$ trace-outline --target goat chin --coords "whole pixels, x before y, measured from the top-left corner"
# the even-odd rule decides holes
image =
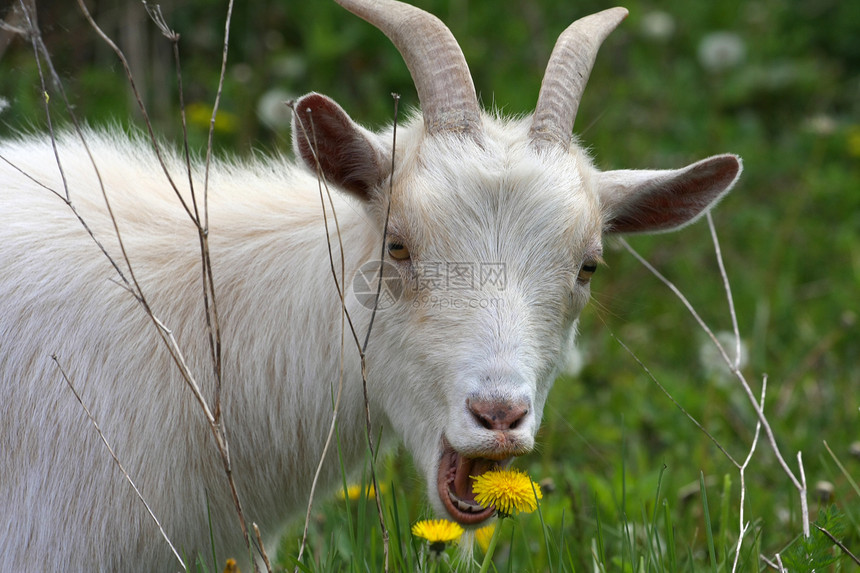
[[[348,471],[361,467],[366,447],[365,382],[373,437],[402,441],[425,476],[430,502],[441,516],[477,526],[493,512],[476,504],[469,477],[502,466],[532,449],[549,388],[568,357],[606,234],[670,231],[698,218],[727,192],[741,173],[739,157],[717,155],[679,169],[599,172],[568,132],[600,43],[627,13],[620,8],[575,22],[558,40],[533,118],[507,119],[481,111],[461,51],[445,26],[425,13],[397,2],[340,2],[390,35],[413,72],[423,111],[398,128],[396,151],[389,129],[376,134],[356,124],[337,103],[311,92],[294,103],[293,148],[297,156],[186,165],[181,155],[162,144],[159,157],[147,137],[106,130],[27,136],[0,143],[0,399],[5,406],[0,426],[0,554],[13,570],[175,570],[176,560],[141,498],[163,526],[163,532],[184,555],[215,552],[219,561],[246,554],[230,487],[210,428],[189,386],[189,375],[211,407],[218,401],[238,497],[247,521],[273,537],[291,517],[303,513],[337,405],[338,452],[330,451],[320,470],[318,489],[332,491],[340,482],[341,460]],[[201,258],[201,239],[193,220],[206,194],[208,258]],[[122,473],[68,386],[73,386],[127,473]],[[219,382],[213,363],[213,316],[217,304]],[[408,39],[399,34],[405,20],[416,27]],[[212,276],[213,290],[204,299],[203,276]],[[365,365],[354,347],[367,338]]]

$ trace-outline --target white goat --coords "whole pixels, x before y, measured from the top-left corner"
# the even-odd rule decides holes
[[[365,332],[372,312],[352,286],[365,262],[378,260],[388,204],[387,267],[396,300],[377,312],[367,355],[367,376],[372,420],[405,443],[426,481],[430,503],[438,514],[465,524],[482,524],[494,511],[475,505],[469,477],[531,450],[547,396],[586,302],[605,233],[666,232],[697,218],[732,187],[742,167],[736,155],[717,155],[678,170],[599,172],[571,136],[576,109],[601,42],[627,14],[619,7],[575,21],[559,38],[548,66],[533,117],[508,120],[481,111],[464,57],[449,30],[434,16],[391,0],[337,0],[387,34],[405,58],[417,88],[423,113],[399,129],[393,172],[390,130],[377,135],[360,127],[331,99],[313,92],[296,101],[293,138],[296,154],[310,170],[280,158],[212,165],[209,188],[211,255],[223,335],[223,409],[238,491],[249,519],[271,536],[305,504],[331,417],[333,392],[340,374],[341,306],[331,274],[327,241],[345,261],[346,303],[358,331]],[[171,570],[178,565],[69,390],[51,356],[56,355],[174,544],[187,554],[210,553],[208,506],[219,559],[242,554],[242,542],[224,474],[209,428],[150,321],[70,209],[46,188],[65,192],[48,136],[36,136],[0,143],[0,400],[0,554],[4,568],[15,570]],[[174,333],[207,397],[214,391],[201,292],[199,241],[147,143],[117,133],[92,131],[85,133],[134,269],[155,313]],[[74,205],[105,248],[119,261],[118,244],[92,163],[76,135],[58,137],[59,155]],[[366,449],[360,362],[347,343],[338,430],[347,467],[359,465]],[[314,153],[332,192],[344,248],[341,254],[333,225],[325,236]],[[339,479],[336,455],[329,455],[320,481],[331,491]],[[185,168],[178,156],[169,156],[166,165],[176,175]],[[196,165],[192,176],[201,189],[202,166]]]

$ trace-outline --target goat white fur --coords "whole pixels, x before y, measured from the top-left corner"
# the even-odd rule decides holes
[[[401,299],[377,313],[368,351],[368,389],[373,422],[404,442],[426,479],[431,504],[439,514],[468,524],[482,522],[490,513],[470,506],[472,495],[466,477],[532,449],[546,398],[589,294],[588,281],[605,233],[663,231],[693,220],[729,190],[741,170],[737,156],[716,156],[676,171],[598,171],[577,144],[541,145],[532,118],[509,120],[480,112],[466,130],[428,122],[428,109],[399,128],[393,174],[390,130],[377,135],[358,127],[331,99],[312,93],[297,102],[293,145],[308,169],[282,157],[212,164],[209,187],[211,259],[223,334],[223,409],[238,491],[248,517],[271,537],[304,505],[328,428],[341,359],[341,307],[331,274],[315,161],[302,129],[312,130],[322,169],[330,184],[344,249],[346,302],[358,332],[366,332],[371,312],[352,293],[353,278],[364,263],[378,259],[389,200],[388,245],[398,256],[389,267],[403,286]],[[209,508],[219,559],[243,554],[243,545],[225,476],[207,424],[149,320],[129,293],[116,282],[116,272],[68,207],[46,188],[65,192],[49,138],[38,135],[0,143],[0,395],[5,411],[0,420],[0,550],[5,567],[16,570],[176,570],[174,558],[69,390],[51,356],[56,355],[174,544],[187,554],[210,554]],[[86,131],[85,136],[107,192],[134,271],[154,311],[174,333],[207,397],[214,392],[203,307],[198,238],[146,141],[109,131]],[[57,146],[73,204],[116,261],[122,260],[93,165],[76,135],[63,134]],[[355,467],[365,455],[364,408],[358,359],[347,338],[338,430],[346,466]],[[468,290],[451,290],[433,274],[450,262],[501,265],[504,281],[476,279]],[[339,466],[330,454],[321,479],[329,491],[338,483]],[[178,181],[185,165],[178,155],[169,155],[166,166]],[[329,227],[335,262],[341,255],[333,225]],[[202,165],[192,169],[196,188],[202,189]]]

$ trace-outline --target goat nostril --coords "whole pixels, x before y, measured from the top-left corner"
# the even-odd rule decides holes
[[[529,410],[525,410],[520,416],[520,417],[513,420],[509,425],[509,429],[513,430],[518,428],[523,420],[525,419],[528,414]]]
[[[512,402],[492,400],[467,400],[468,409],[477,423],[486,430],[508,431],[517,429],[527,417],[529,409],[524,402]]]

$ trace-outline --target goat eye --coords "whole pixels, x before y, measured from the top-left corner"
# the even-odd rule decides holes
[[[404,261],[409,259],[411,255],[408,249],[402,243],[396,242],[389,242],[387,247],[388,253],[392,259],[400,261]]]
[[[587,284],[591,279],[594,273],[596,272],[598,264],[596,261],[588,260],[581,265],[578,275],[577,280],[580,284]]]

